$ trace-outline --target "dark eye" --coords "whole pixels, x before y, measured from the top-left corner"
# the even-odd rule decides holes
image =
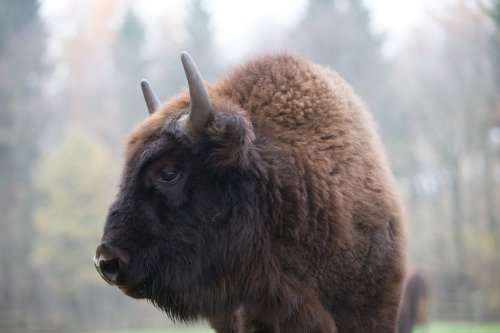
[[[160,174],[159,181],[166,183],[170,183],[174,182],[179,178],[180,174],[180,173],[178,170],[174,169],[163,169]]]

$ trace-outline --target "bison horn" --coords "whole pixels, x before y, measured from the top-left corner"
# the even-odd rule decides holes
[[[157,110],[160,108],[161,104],[155,93],[147,80],[141,80],[141,85],[143,93],[149,112],[150,116],[151,115]]]
[[[212,112],[212,105],[207,88],[198,69],[190,55],[186,52],[181,52],[181,59],[188,83],[190,98],[190,108],[189,115],[180,120],[181,125],[194,137],[198,136],[206,125]]]

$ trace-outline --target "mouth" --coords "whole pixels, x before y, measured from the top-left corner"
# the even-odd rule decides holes
[[[143,278],[133,283],[125,285],[119,285],[117,286],[120,291],[126,295],[135,299],[142,299],[149,298],[148,296],[146,278]]]
[[[130,297],[138,299],[142,299],[147,298],[146,286],[147,286],[146,282],[146,278],[139,279],[138,281],[128,284],[117,284],[109,279],[103,274],[98,265],[95,265],[96,270],[103,279],[105,281],[111,286],[115,286],[122,292],[126,295]]]

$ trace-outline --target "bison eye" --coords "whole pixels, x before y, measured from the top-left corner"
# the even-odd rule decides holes
[[[172,183],[176,182],[179,178],[180,177],[180,173],[178,170],[168,168],[170,169],[165,169],[161,171],[159,178],[159,181],[165,183]]]

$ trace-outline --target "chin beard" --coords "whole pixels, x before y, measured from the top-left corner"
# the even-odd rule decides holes
[[[175,322],[192,323],[199,320],[202,315],[201,306],[202,301],[200,299],[196,300],[176,294],[169,290],[162,290],[162,292],[147,298],[153,305],[163,311],[171,320]]]

